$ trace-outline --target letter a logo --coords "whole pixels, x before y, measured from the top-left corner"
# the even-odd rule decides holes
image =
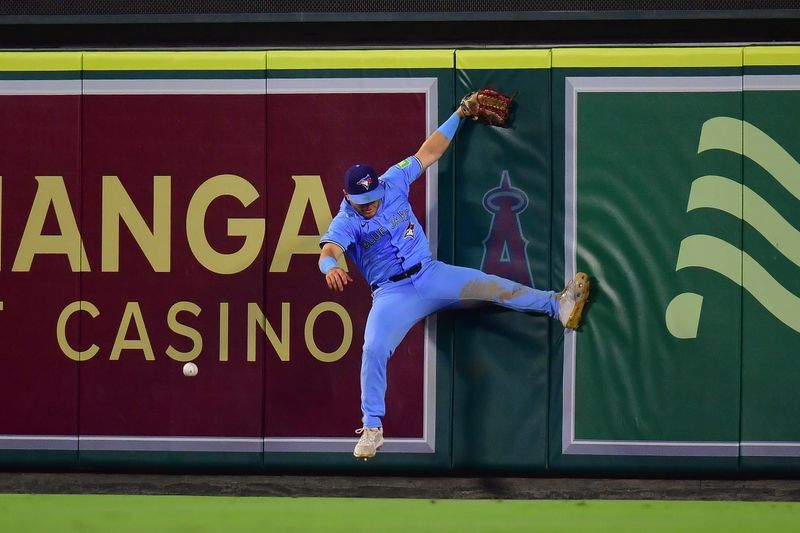
[[[503,170],[499,187],[491,189],[483,196],[483,207],[493,215],[487,238],[483,241],[484,254],[481,266],[482,271],[509,279],[534,288],[526,251],[528,242],[523,236],[518,215],[528,207],[528,197],[524,192],[511,186],[508,170]]]

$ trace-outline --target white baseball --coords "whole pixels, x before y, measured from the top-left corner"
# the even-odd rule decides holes
[[[191,362],[187,362],[183,367],[183,374],[188,377],[192,377],[197,375],[198,371],[198,368],[196,364]]]

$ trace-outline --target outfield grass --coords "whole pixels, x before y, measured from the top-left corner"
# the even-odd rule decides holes
[[[698,531],[753,532],[800,531],[800,503],[742,502],[618,501],[356,499],[332,498],[76,495],[0,495],[0,532],[67,532],[100,533],[213,532],[232,533],[242,531],[285,532],[336,532],[415,533],[419,531],[454,532],[564,531],[649,532]]]

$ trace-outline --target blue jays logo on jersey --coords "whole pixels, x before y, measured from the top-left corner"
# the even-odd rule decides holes
[[[414,227],[415,227],[413,222],[410,222],[403,235],[403,238],[414,238]]]
[[[361,185],[366,189],[364,190],[369,190],[370,187],[374,180],[371,176],[367,175],[367,176],[363,178],[357,182],[357,185]]]

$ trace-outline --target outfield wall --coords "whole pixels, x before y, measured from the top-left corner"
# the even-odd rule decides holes
[[[795,270],[800,264],[800,141],[795,134],[800,111],[800,47],[161,52],[31,52],[0,55],[0,239],[2,403],[0,414],[0,465],[24,468],[181,468],[301,471],[569,473],[797,473],[800,465],[800,351],[800,282]],[[369,289],[361,277],[342,294],[329,293],[317,269],[318,239],[339,207],[342,171],[358,160],[384,169],[406,157],[452,112],[462,94],[486,84],[517,95],[513,128],[500,129],[469,123],[462,126],[449,153],[413,185],[411,200],[439,259],[501,275],[538,288],[560,288],[575,269],[590,272],[595,292],[580,332],[566,334],[549,318],[489,308],[443,313],[415,327],[390,360],[385,448],[375,462],[354,463],[351,452],[360,418],[358,380],[361,340],[370,302]],[[200,367],[198,377],[185,378],[180,369],[190,359]]]

